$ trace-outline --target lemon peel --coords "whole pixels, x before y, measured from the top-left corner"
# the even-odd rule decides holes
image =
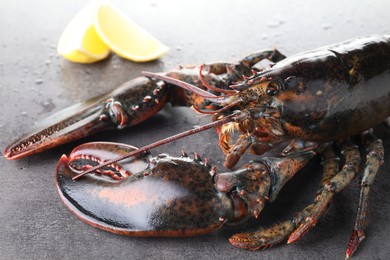
[[[70,61],[80,63],[91,63],[99,61],[106,58],[109,55],[110,51],[108,47],[100,38],[97,33],[93,24],[94,17],[101,3],[98,1],[92,1],[81,10],[67,25],[60,37],[57,48],[58,53]]]
[[[93,63],[105,59],[109,54],[112,51],[122,58],[128,59],[137,62],[147,62],[159,58],[167,52],[169,48],[163,44],[123,14],[119,9],[107,2],[98,0],[90,2],[70,21],[61,35],[58,44],[57,50],[60,55],[73,62],[82,63]]]
[[[114,53],[123,58],[138,62],[147,62],[159,58],[169,50],[169,48],[163,44],[126,16],[117,8],[111,4],[107,3],[102,3],[99,8],[95,17],[94,24],[97,33],[100,37],[109,47]]]

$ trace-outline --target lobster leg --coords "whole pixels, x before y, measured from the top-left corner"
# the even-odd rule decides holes
[[[250,135],[241,135],[232,149],[230,149],[230,150],[226,156],[225,163],[224,161],[224,166],[230,169],[234,167],[241,157],[245,152],[252,144],[253,138],[252,139]]]
[[[213,73],[218,75],[231,72],[231,76],[235,75],[239,77],[243,75],[248,76],[250,75],[254,65],[265,59],[266,59],[274,63],[279,62],[287,57],[281,53],[276,49],[271,50],[264,50],[256,52],[249,54],[242,59],[237,63],[229,63],[223,62],[208,64],[205,65],[205,69],[207,69],[209,73]]]
[[[375,179],[379,166],[383,163],[384,155],[384,149],[381,140],[377,139],[372,133],[372,131],[367,131],[362,134],[362,141],[366,148],[367,154],[367,160],[366,160],[362,179],[360,185],[360,195],[358,208],[357,212],[357,216],[350,240],[346,252],[346,258],[349,258],[356,250],[359,244],[365,237],[364,231],[367,225],[367,213],[368,199],[370,188]]]
[[[341,152],[345,157],[345,164],[342,170],[328,182],[324,186],[323,190],[318,194],[316,199],[314,208],[311,214],[303,220],[303,221],[294,231],[290,236],[287,243],[292,243],[299,239],[308,232],[311,228],[315,226],[317,222],[320,217],[325,211],[327,206],[334,195],[339,192],[347,186],[352,180],[357,173],[359,168],[360,160],[360,156],[359,152],[358,147],[354,145],[348,140],[347,140],[341,144]]]
[[[197,66],[182,66],[165,74],[165,76],[173,78],[202,89],[207,89],[207,86],[205,86],[199,76],[200,72],[203,76],[203,70],[206,72],[204,76],[204,82],[213,89],[209,91],[218,95],[226,90],[231,91],[233,90],[229,86],[250,76],[253,74],[254,66],[262,60],[266,59],[274,63],[275,63],[287,57],[274,48],[273,50],[265,50],[249,54],[239,61],[234,63],[224,62],[220,62],[208,63],[203,65],[197,69]],[[208,100],[201,98],[197,95],[179,88],[178,88],[171,92],[170,102],[174,105],[189,106],[193,105],[200,108],[218,109],[219,107]]]
[[[318,196],[315,200],[313,204],[311,204],[296,214],[293,218],[274,225],[268,228],[259,230],[259,231],[245,233],[247,240],[246,244],[247,248],[254,250],[258,249],[263,248],[271,247],[284,241],[288,239],[292,232],[301,224],[304,219],[313,214],[317,202],[322,196]],[[332,146],[327,146],[325,150],[322,152],[323,160],[323,167],[324,171],[322,180],[322,184],[318,192],[320,193],[324,188],[324,185],[338,173],[339,165],[339,158],[335,156],[335,152]],[[230,239],[236,239],[234,236]]]
[[[286,182],[294,176],[314,155],[314,147],[313,150],[305,152],[297,153],[287,157],[263,157],[260,161],[250,164],[246,167],[250,169],[257,167],[261,163],[267,166],[273,182],[270,190],[268,199],[272,202]],[[231,244],[237,247],[252,250],[276,244],[283,240],[292,232],[295,227],[296,226],[291,224],[298,223],[298,219],[292,222],[287,221],[268,229],[254,232],[234,234],[229,240]],[[252,211],[249,203],[249,212],[252,212],[255,217],[259,216],[256,208]],[[303,211],[301,217],[308,215],[310,208],[309,207]],[[259,204],[261,204],[265,201],[260,200]]]
[[[207,69],[209,73],[219,75],[223,73],[225,75],[222,81],[222,85],[229,89],[229,86],[248,77],[252,75],[254,71],[259,71],[254,66],[261,61],[266,59],[274,63],[278,62],[286,58],[286,55],[281,54],[278,50],[275,49],[271,50],[264,50],[257,52],[252,53],[248,55],[242,59],[237,63],[230,64],[228,63],[220,63],[206,64],[205,68]]]
[[[280,243],[288,238],[288,243],[294,242],[304,235],[308,230],[316,224],[318,219],[323,213],[334,194],[342,189],[350,182],[357,171],[360,159],[358,150],[347,140],[342,146],[343,152],[346,158],[346,165],[342,171],[338,173],[338,166],[339,158],[335,156],[333,148],[329,146],[324,150],[323,154],[324,174],[321,187],[313,203],[308,206],[297,214],[291,219],[275,225],[269,228],[254,232],[245,233],[233,235],[230,239],[231,243],[236,246],[243,248],[254,250],[271,246]]]
[[[286,56],[281,53],[276,49],[272,49],[274,50],[265,50],[253,53],[248,55],[243,59],[239,62],[247,67],[251,67],[253,66],[262,60],[267,59],[270,61],[275,63],[280,61],[286,58]]]

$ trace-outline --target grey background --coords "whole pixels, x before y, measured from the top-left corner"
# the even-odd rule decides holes
[[[59,57],[56,52],[56,43],[67,22],[85,5],[86,1],[1,1],[0,2],[0,90],[0,146],[2,151],[12,141],[30,129],[33,124],[50,114],[74,103],[110,90],[122,83],[139,75],[142,70],[157,71],[168,70],[180,64],[199,64],[204,62],[220,60],[233,61],[250,52],[261,49],[275,47],[287,55],[362,35],[389,33],[390,17],[390,1],[344,1],[340,0],[314,1],[208,1],[204,0],[192,1],[114,1],[122,10],[144,28],[171,48],[170,53],[156,62],[137,64],[124,60],[114,55],[100,63],[88,65],[73,64]],[[0,207],[0,259],[185,259],[342,259],[354,220],[358,196],[357,180],[345,190],[336,196],[328,211],[315,228],[295,244],[278,246],[268,250],[251,252],[234,248],[226,241],[230,234],[242,230],[252,230],[257,226],[265,226],[288,217],[311,201],[320,178],[319,159],[315,160],[287,186],[274,204],[268,206],[261,214],[259,220],[240,227],[226,227],[212,234],[193,238],[130,238],[104,232],[84,224],[63,206],[56,192],[53,175],[55,165],[61,154],[70,152],[73,147],[80,143],[95,140],[109,140],[141,146],[180,131],[208,122],[208,118],[199,118],[187,108],[173,108],[169,106],[150,121],[133,128],[117,132],[102,133],[76,143],[70,144],[17,161],[7,161],[1,156]],[[388,259],[390,231],[390,193],[389,189],[390,147],[389,131],[381,126],[377,130],[379,136],[383,137],[387,151],[384,164],[372,189],[367,237],[360,247],[354,259]],[[224,156],[217,146],[217,139],[213,130],[199,134],[156,149],[155,153],[164,151],[177,156],[183,148],[190,152],[198,151],[202,156],[206,155],[221,171]]]

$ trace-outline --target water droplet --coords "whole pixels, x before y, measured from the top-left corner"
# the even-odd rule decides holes
[[[324,30],[328,30],[332,28],[332,25],[328,23],[326,23],[322,24],[323,31]]]
[[[268,28],[277,28],[279,26],[279,22],[275,21],[270,21],[266,24]]]
[[[273,20],[267,22],[267,27],[272,28],[277,28],[284,24],[285,22],[285,20],[280,17],[277,16],[273,18]]]
[[[51,112],[54,108],[55,110],[55,105],[52,100],[53,99],[48,99],[48,100],[43,102],[41,105],[43,106],[44,112]]]
[[[37,80],[36,78],[35,84],[39,85],[43,83],[43,79],[42,78],[38,78]]]
[[[19,65],[22,60],[23,59],[19,57],[14,64],[17,65]]]
[[[22,116],[27,116],[29,114],[25,111],[24,111],[22,112],[21,113]]]

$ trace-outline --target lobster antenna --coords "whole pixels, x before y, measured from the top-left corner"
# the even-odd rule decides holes
[[[72,180],[74,181],[89,173],[106,166],[117,162],[125,159],[139,154],[147,151],[153,148],[169,143],[187,136],[195,134],[199,132],[204,131],[217,126],[233,121],[235,114],[228,116],[221,119],[194,129],[191,129],[186,131],[166,138],[145,146],[131,152],[127,154],[116,159],[110,160],[89,169],[73,177]]]
[[[240,99],[239,99],[224,107],[220,109],[216,110],[206,111],[208,110],[203,110],[196,106],[191,106],[191,108],[195,110],[197,112],[201,114],[205,114],[212,115],[223,112],[229,109],[242,103],[244,102]]]
[[[192,92],[199,96],[207,99],[217,103],[221,103],[225,101],[225,96],[218,96],[191,84],[171,77],[161,74],[144,71],[143,70],[142,75],[143,75],[150,78],[158,79],[182,88]]]

